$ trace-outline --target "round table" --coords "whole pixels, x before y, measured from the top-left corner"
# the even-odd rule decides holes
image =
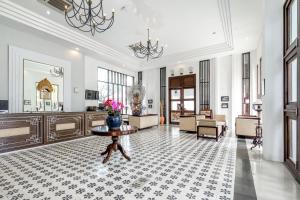
[[[130,158],[125,152],[123,148],[119,142],[119,136],[126,135],[134,133],[136,133],[138,129],[136,127],[128,125],[123,125],[117,130],[111,130],[107,127],[109,126],[98,126],[92,129],[91,132],[93,135],[100,136],[111,136],[112,138],[112,143],[107,146],[106,151],[102,152],[101,154],[102,156],[106,154],[108,155],[104,158],[103,163],[106,163],[109,159],[110,158],[113,151],[114,150],[115,151],[119,150],[125,158],[129,161],[131,160]]]

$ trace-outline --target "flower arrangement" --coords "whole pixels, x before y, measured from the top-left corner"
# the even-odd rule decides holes
[[[109,99],[104,102],[105,108],[110,116],[119,116],[121,112],[124,107],[124,105],[120,102]]]

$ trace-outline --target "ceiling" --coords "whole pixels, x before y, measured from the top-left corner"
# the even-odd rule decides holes
[[[198,59],[203,56],[227,52],[234,52],[254,49],[257,45],[262,31],[263,9],[263,0],[253,0],[249,1],[241,0],[141,0],[104,0],[103,7],[109,17],[113,8],[116,10],[115,21],[112,28],[103,33],[96,33],[94,37],[89,33],[84,33],[75,29],[71,30],[75,33],[88,37],[91,41],[95,41],[100,47],[110,49],[112,57],[118,55],[118,58],[122,58],[125,65],[130,62],[144,67],[159,67],[163,65],[175,63],[179,61]],[[146,29],[150,26],[150,34],[153,39],[159,38],[161,45],[166,45],[163,57],[148,63],[135,58],[127,45],[137,42],[146,40]],[[63,14],[35,0],[9,0],[12,2],[41,16],[39,20],[50,20],[64,27],[68,30],[73,29],[66,24]],[[83,43],[83,48],[86,48]]]

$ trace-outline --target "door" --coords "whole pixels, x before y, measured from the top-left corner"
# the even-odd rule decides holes
[[[300,68],[299,70],[300,62],[300,52],[298,44],[299,33],[298,29],[299,29],[298,23],[299,15],[299,0],[287,0],[284,6],[284,132],[285,162],[286,164],[294,176],[300,181],[300,168],[299,164],[300,158],[300,120],[298,112],[299,110],[300,86]]]
[[[195,80],[196,78],[195,74],[191,74],[193,75],[189,75],[174,77],[170,77],[169,80],[169,113],[170,123],[175,124],[179,123],[179,119],[181,115],[191,115],[195,114],[196,108],[195,102],[196,100],[195,95],[196,97],[195,90],[196,84]]]

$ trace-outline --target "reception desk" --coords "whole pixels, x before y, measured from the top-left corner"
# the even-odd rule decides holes
[[[105,124],[106,112],[53,112],[45,113],[29,113],[7,114],[0,114],[0,153],[15,150],[58,142],[79,138],[90,135],[90,131],[93,127]]]

